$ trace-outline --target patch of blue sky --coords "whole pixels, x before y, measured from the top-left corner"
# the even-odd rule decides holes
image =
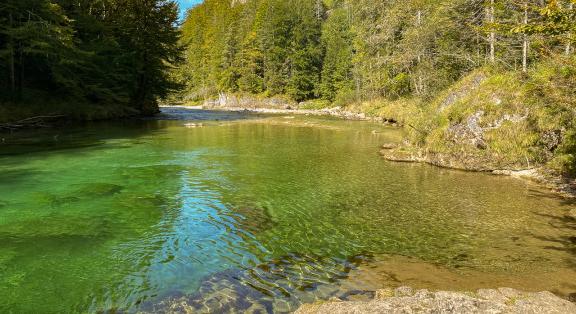
[[[184,18],[187,11],[189,9],[201,3],[203,1],[201,0],[177,0],[178,3],[180,8],[180,18],[182,19]]]

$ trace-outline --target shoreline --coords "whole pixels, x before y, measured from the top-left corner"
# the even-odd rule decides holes
[[[532,182],[542,187],[563,198],[570,199],[576,199],[576,191],[574,187],[574,183],[568,178],[557,174],[547,173],[546,168],[542,166],[518,169],[507,169],[474,164],[474,161],[460,159],[456,157],[444,154],[436,153],[424,153],[418,149],[412,152],[402,151],[402,146],[391,144],[384,144],[380,151],[380,156],[387,161],[405,163],[424,163],[441,168],[471,172],[479,172],[486,173],[498,176],[506,176]],[[571,214],[576,220],[576,212]]]
[[[409,287],[401,287],[396,289],[383,289],[376,291],[373,299],[368,301],[345,301],[335,298],[328,301],[302,305],[295,313],[300,314],[327,314],[350,313],[576,313],[576,303],[560,298],[549,292],[524,292],[510,288],[482,289],[472,292],[438,291],[430,291],[426,289],[414,290]]]
[[[159,108],[180,108],[200,110],[210,110],[228,112],[241,112],[265,114],[291,114],[300,115],[323,116],[329,116],[339,118],[346,120],[359,121],[368,121],[384,123],[388,123],[392,125],[399,125],[394,121],[388,121],[382,118],[369,116],[364,113],[353,112],[344,110],[340,107],[327,108],[323,109],[302,109],[287,107],[289,108],[272,108],[250,107],[238,107],[216,106],[203,106],[167,105],[163,105]]]

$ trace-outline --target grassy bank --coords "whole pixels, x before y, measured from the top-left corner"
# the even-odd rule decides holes
[[[576,62],[574,58],[558,57],[541,63],[527,73],[523,73],[485,68],[478,69],[432,99],[403,99],[394,101],[376,100],[353,104],[346,107],[350,110],[364,112],[369,115],[400,121],[409,131],[409,136],[402,147],[397,148],[393,153],[444,159],[448,165],[451,160],[468,170],[489,170],[496,169],[519,170],[545,167],[547,171],[571,177],[576,173],[575,161],[576,145],[576,98]]]

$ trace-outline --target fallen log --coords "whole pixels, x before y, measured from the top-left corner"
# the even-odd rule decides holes
[[[0,123],[0,129],[8,130],[12,131],[20,129],[29,128],[44,128],[50,126],[45,121],[61,119],[65,117],[65,115],[44,115],[42,116],[36,116],[27,118],[13,122],[4,123]]]

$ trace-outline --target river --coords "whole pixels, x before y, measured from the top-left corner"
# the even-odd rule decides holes
[[[576,292],[576,223],[565,215],[575,206],[531,183],[512,178],[443,169],[421,164],[391,163],[380,158],[377,151],[383,143],[401,141],[403,131],[373,123],[307,116],[263,115],[166,108],[161,116],[148,120],[94,123],[84,126],[6,135],[0,147],[0,313],[135,312],[167,312],[187,309],[197,312],[291,312],[302,303],[338,297],[345,299],[368,298],[374,289],[407,285],[417,288],[460,290],[503,286],[532,291],[548,290],[565,297]]]

